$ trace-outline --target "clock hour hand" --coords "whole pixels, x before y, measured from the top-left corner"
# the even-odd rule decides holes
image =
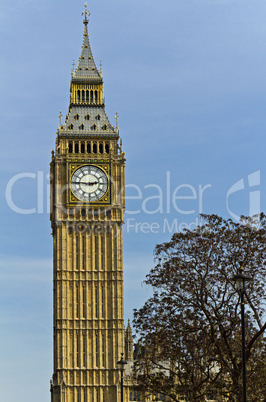
[[[94,185],[98,184],[98,182],[91,182],[87,183],[83,183],[83,184]]]

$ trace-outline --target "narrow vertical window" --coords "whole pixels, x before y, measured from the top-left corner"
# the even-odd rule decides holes
[[[97,145],[95,142],[93,145],[93,153],[97,153]],[[94,125],[95,128],[94,129],[97,127]]]
[[[73,143],[71,142],[69,142],[69,153],[73,153]]]
[[[79,267],[79,236],[76,236],[76,268],[78,271]]]
[[[106,143],[105,146],[105,151],[108,155],[109,153],[109,144]]]
[[[83,270],[85,270],[86,260],[85,252],[86,244],[86,239],[84,234],[82,237],[82,266]]]
[[[95,91],[95,103],[98,103],[98,91]]]
[[[98,318],[98,289],[96,286],[95,291],[95,317]]]
[[[104,236],[101,236],[101,269],[104,270]]]
[[[91,153],[91,146],[90,142],[88,143],[87,144],[87,153]]]
[[[102,366],[105,367],[105,338],[103,334],[102,337]]]
[[[105,297],[104,290],[104,286],[102,286],[101,302],[101,309],[102,317],[103,319],[105,315],[104,312],[104,295]]]
[[[85,368],[86,364],[86,337],[84,334],[83,339],[83,365]]]
[[[91,89],[90,96],[90,102],[93,103],[93,92]]]
[[[78,90],[77,93],[77,102],[80,103],[80,90]]]
[[[94,251],[95,257],[95,270],[99,269],[98,268],[98,236],[96,235],[94,236],[95,242],[95,247]]]
[[[87,89],[86,94],[86,101],[88,104],[89,100],[89,92]]]
[[[79,288],[77,284],[76,289],[76,316],[78,319],[79,315]]]
[[[79,144],[77,143],[75,143],[75,153],[79,153]]]
[[[114,267],[116,270],[117,266],[117,238],[114,238]]]
[[[101,142],[99,145],[99,151],[102,155],[103,151],[103,145]]]
[[[83,143],[81,143],[81,153],[83,153],[84,155],[85,151],[85,144]],[[81,125],[80,128],[83,129],[84,129],[84,125]]]
[[[83,286],[82,302],[82,308],[83,312],[82,313],[84,319],[85,317],[85,295],[86,297],[85,292],[85,286]]]
[[[82,102],[85,103],[85,92],[86,91],[82,90]]]
[[[79,337],[77,334],[76,341],[76,364],[78,368],[80,364],[79,359]]]
[[[95,348],[96,362],[96,366],[99,367],[99,341],[98,336],[96,333],[95,340]]]

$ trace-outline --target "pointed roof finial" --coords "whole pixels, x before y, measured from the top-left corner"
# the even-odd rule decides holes
[[[88,21],[87,17],[91,15],[90,14],[88,10],[87,9],[87,2],[85,2],[85,9],[82,14],[83,15],[85,16],[84,23],[85,24],[89,23],[88,22]]]
[[[118,128],[118,121],[119,117],[117,111],[115,116],[116,122],[116,128]]]
[[[60,127],[62,123],[62,113],[60,110],[60,113],[58,117],[59,117]]]

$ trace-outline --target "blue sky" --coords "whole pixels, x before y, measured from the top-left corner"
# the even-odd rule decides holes
[[[114,116],[118,111],[120,131],[126,156],[127,208],[124,235],[125,318],[132,318],[132,308],[141,306],[150,293],[141,284],[153,263],[153,249],[156,244],[168,240],[174,230],[187,226],[194,227],[199,220],[199,213],[213,213],[232,218],[266,209],[265,175],[266,75],[266,4],[264,0],[180,0],[106,1],[93,0],[87,5],[91,13],[89,28],[91,45],[97,66],[102,59],[105,87],[106,109],[111,121],[115,124]],[[84,1],[18,0],[8,2],[1,0],[0,17],[1,52],[1,184],[0,341],[0,377],[1,399],[10,402],[44,402],[49,400],[49,381],[52,374],[52,240],[47,206],[49,165],[60,112],[65,116],[68,108],[70,76],[73,58],[77,61],[81,50],[83,28],[81,14],[84,8]],[[33,209],[32,213],[25,214],[26,209]]]

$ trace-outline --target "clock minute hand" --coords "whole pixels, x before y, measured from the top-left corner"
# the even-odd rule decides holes
[[[97,182],[88,182],[88,183],[80,181],[81,182],[71,182],[74,184],[80,184],[91,185],[95,185],[99,183]]]

